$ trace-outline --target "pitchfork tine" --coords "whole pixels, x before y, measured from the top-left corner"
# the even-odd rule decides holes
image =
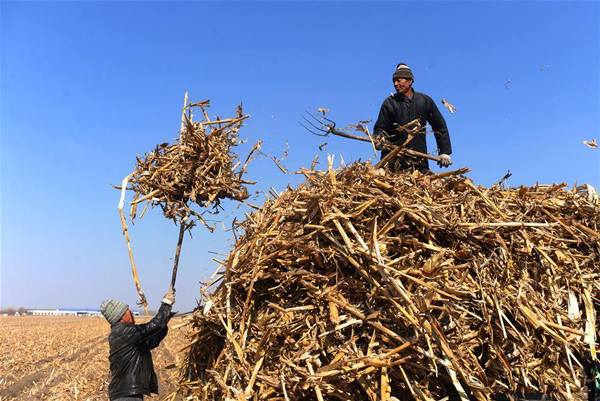
[[[330,129],[331,128],[335,128],[335,123],[334,121],[329,119],[323,115],[320,114],[313,109],[312,108],[310,109],[314,112],[312,114],[307,111],[307,113],[311,115],[311,117],[312,117],[321,123],[324,120],[328,121],[331,125]],[[315,114],[319,116],[319,119],[318,119],[313,115]]]
[[[323,125],[320,126],[322,127],[319,127],[314,124],[309,120],[306,117],[302,116],[301,116],[304,120],[314,128],[318,130],[323,132],[327,132],[327,130],[323,128]],[[315,119],[317,122],[319,121]]]
[[[326,125],[322,122],[324,121],[316,117],[314,113],[309,111],[310,110],[305,110],[305,113],[318,123],[322,127]]]
[[[305,110],[306,114],[309,116],[319,124],[320,124],[322,128],[325,125],[321,119],[317,118],[314,114],[307,110]],[[308,121],[306,118],[304,119]],[[323,130],[323,128],[320,129]]]
[[[313,131],[304,125],[300,122],[298,122],[300,125],[312,134],[318,136],[327,136],[327,134],[320,134]]]

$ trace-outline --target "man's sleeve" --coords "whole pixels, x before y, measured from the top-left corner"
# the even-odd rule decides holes
[[[451,143],[449,134],[445,120],[434,101],[428,96],[428,108],[429,112],[427,120],[431,126],[434,131],[435,136],[439,154],[445,154],[450,155],[452,151]]]
[[[168,332],[168,327],[166,326],[163,328],[158,332],[146,340],[146,344],[149,350],[150,349],[151,350],[157,347],[160,343],[166,336]]]
[[[160,336],[164,330],[164,335],[158,341],[157,346],[167,333],[165,329],[166,329],[171,316],[170,312],[171,310],[171,306],[163,303],[155,317],[147,323],[133,326],[135,328],[135,332],[133,335],[132,341],[139,343],[146,341],[155,336]]]
[[[374,126],[374,134],[377,135],[381,134],[383,130],[388,135],[393,135],[395,132],[393,128],[393,117],[388,104],[388,99],[385,99],[381,107],[379,114],[376,122]]]
[[[168,332],[168,326],[165,326],[158,332],[147,339],[146,342],[147,347],[151,350],[157,347],[160,343],[166,336]],[[169,312],[167,323],[171,320],[171,318],[177,313],[175,312]]]

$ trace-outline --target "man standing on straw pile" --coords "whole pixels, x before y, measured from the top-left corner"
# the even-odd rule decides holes
[[[136,325],[133,315],[127,304],[120,301],[106,300],[101,305],[101,312],[111,326],[109,337],[110,356],[109,354],[111,378],[109,386],[109,396],[111,401],[124,401],[143,400],[143,396],[158,392],[158,383],[152,360],[151,350],[157,347],[167,334],[167,325],[172,316],[171,309],[175,301],[175,290],[171,287],[165,296],[157,315],[146,324]]]
[[[427,95],[414,91],[412,87],[415,78],[410,68],[404,63],[399,63],[393,75],[393,82],[396,92],[384,100],[374,127],[374,134],[385,138],[395,145],[402,145],[407,139],[407,131],[397,131],[396,127],[403,126],[418,118],[422,127],[428,122],[434,131],[439,153],[440,160],[437,164],[441,167],[447,167],[452,164],[450,156],[452,152],[450,139],[445,120],[433,100]],[[403,157],[391,161],[389,165],[393,172],[397,169],[406,170],[418,170],[422,172],[427,172],[429,168],[427,159],[422,158],[410,159]],[[426,135],[423,128],[423,132],[418,134],[407,144],[407,148],[423,153],[427,153]],[[391,151],[383,148],[381,156],[382,159]]]

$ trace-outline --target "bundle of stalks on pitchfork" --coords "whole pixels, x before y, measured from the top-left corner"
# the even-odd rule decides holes
[[[140,285],[131,249],[131,245],[123,209],[126,189],[134,192],[130,213],[131,221],[135,220],[139,203],[146,202],[139,218],[143,216],[149,206],[161,208],[165,217],[175,222],[180,228],[174,262],[171,287],[175,285],[180,252],[185,231],[191,230],[199,220],[211,233],[215,227],[209,226],[203,217],[204,212],[218,213],[220,200],[229,199],[243,202],[249,195],[246,185],[255,183],[242,179],[254,152],[260,148],[260,142],[255,145],[242,165],[233,149],[241,143],[237,133],[249,115],[244,115],[240,105],[234,118],[210,120],[206,110],[210,105],[208,100],[195,103],[188,103],[188,96],[186,92],[181,123],[180,135],[174,144],[164,143],[156,146],[154,150],[142,156],[138,156],[135,170],[122,181],[119,211],[128,248],[135,282],[140,299],[140,304],[147,308],[147,302]],[[201,109],[201,121],[194,122],[193,108]],[[194,206],[204,211],[194,210]]]

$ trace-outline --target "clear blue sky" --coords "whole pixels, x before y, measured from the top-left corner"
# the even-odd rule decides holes
[[[600,149],[588,149],[581,141],[600,138],[600,2],[50,2],[1,2],[1,307],[97,307],[104,298],[119,298],[133,305],[137,298],[117,209],[119,192],[111,187],[134,169],[135,156],[177,136],[184,91],[189,91],[192,100],[212,99],[211,115],[232,116],[240,101],[251,118],[239,134],[250,142],[241,151],[262,138],[264,151],[280,156],[287,140],[291,154],[283,163],[292,171],[309,165],[314,155],[341,154],[346,162],[373,157],[368,145],[339,138],[317,139],[296,124],[306,107],[327,107],[340,126],[375,117],[384,98],[392,92],[391,75],[397,62],[406,62],[415,73],[415,90],[431,95],[447,120],[453,145],[454,167],[467,166],[474,170],[468,175],[478,184],[489,186],[511,170],[510,186],[560,182],[600,184]],[[152,308],[156,308],[169,284],[177,229],[155,209],[130,228],[141,281]],[[199,226],[185,239],[179,271],[177,310],[192,310],[200,293],[200,285],[217,267],[210,252],[228,252],[232,234],[220,231],[212,235]],[[282,174],[268,158],[254,161],[248,178],[257,180],[256,192],[298,184],[299,176]],[[458,108],[453,116],[439,103],[443,97]],[[265,196],[258,193],[252,203],[261,203]],[[231,217],[224,213],[225,225],[231,225]],[[430,137],[429,150],[435,151],[435,142]],[[317,147],[328,141],[323,153]]]

